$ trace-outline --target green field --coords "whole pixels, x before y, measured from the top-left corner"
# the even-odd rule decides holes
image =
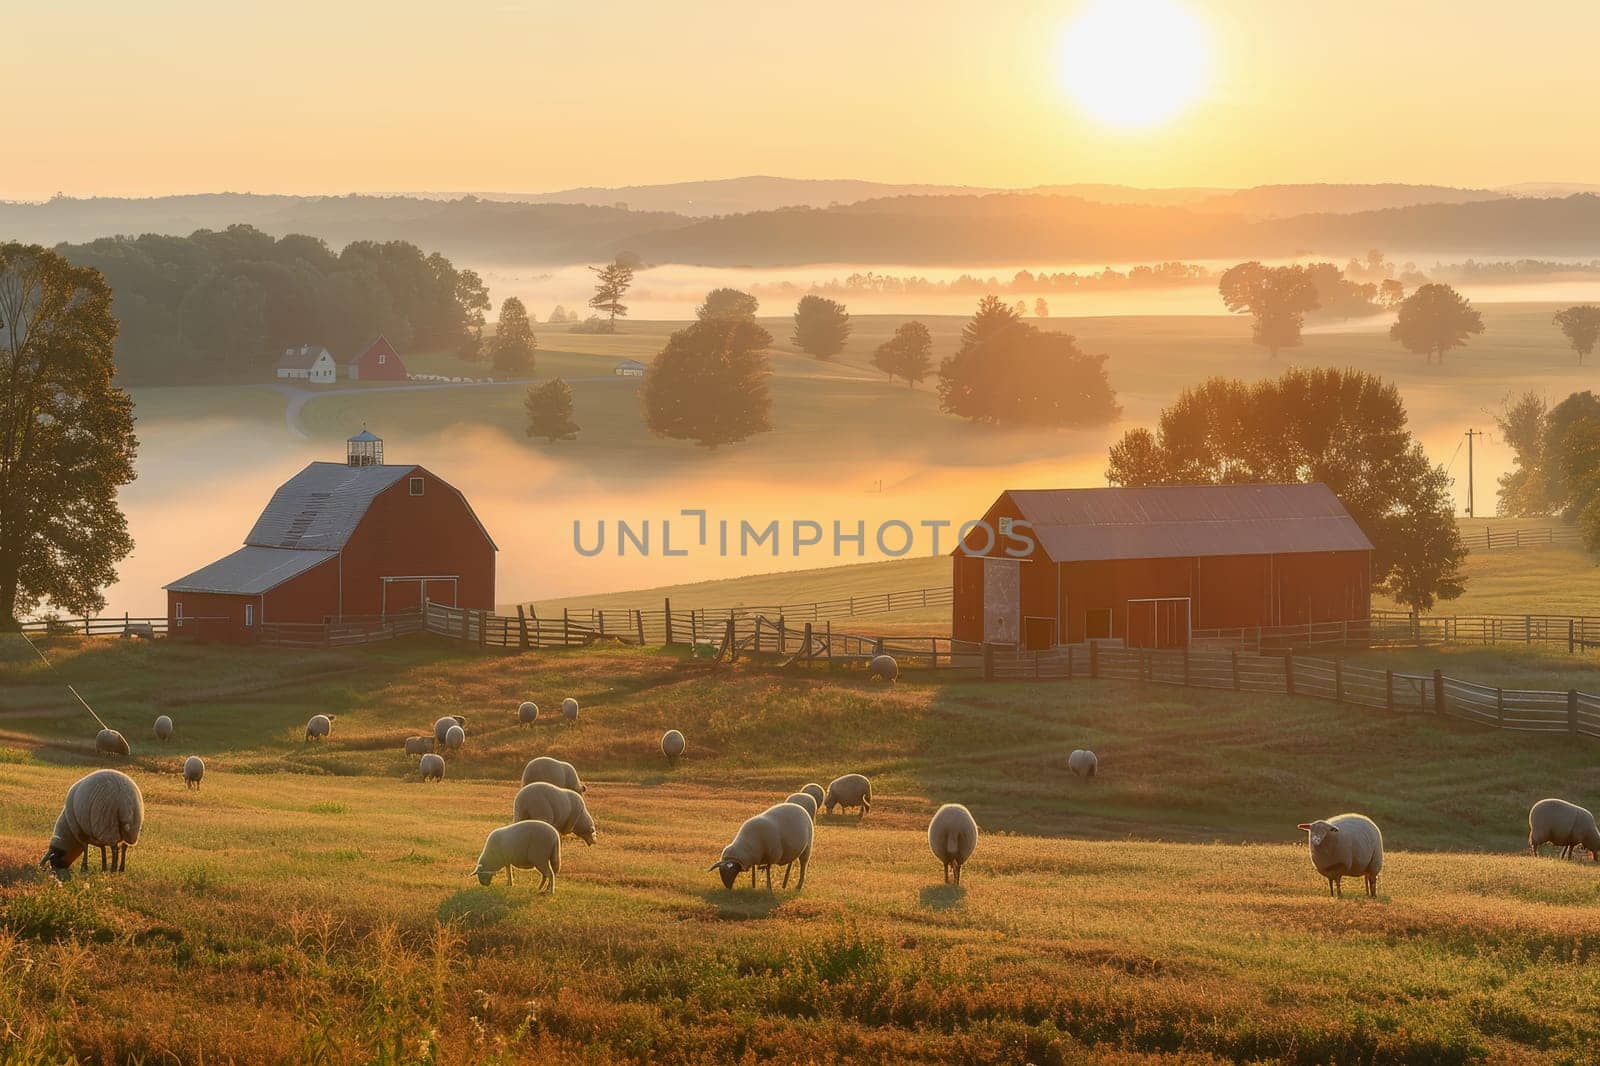
[[[1593,741],[1496,732],[1428,716],[1391,715],[1303,700],[1104,683],[992,685],[914,674],[890,689],[849,674],[803,676],[752,666],[710,677],[666,653],[617,648],[512,656],[420,638],[361,649],[306,653],[66,640],[49,644],[56,675],[9,647],[0,674],[0,1062],[129,1061],[226,1056],[235,1061],[653,1061],[1590,1062],[1600,1051],[1592,1020],[1600,1001],[1600,936],[1587,930],[1600,893],[1596,867],[1524,854],[1526,806],[1547,793],[1591,800],[1600,786]],[[46,880],[35,870],[64,788],[88,766],[92,726],[61,689],[69,680],[132,739],[148,817],[126,875]],[[466,877],[486,831],[507,819],[520,763],[541,752],[569,758],[582,769],[601,836],[593,850],[569,840],[554,897],[535,897],[531,880],[484,889]],[[822,819],[805,892],[723,891],[706,870],[741,819],[797,787],[853,769],[874,778],[872,815]],[[1329,900],[1293,823],[1345,809],[1366,810],[1384,826],[1389,853],[1378,900]],[[924,835],[928,813],[941,801],[967,802],[985,832],[961,890],[943,887]],[[1453,654],[1453,673],[1600,686],[1596,663],[1519,650]],[[469,741],[440,786],[417,784],[399,741],[452,711],[468,717]],[[551,708],[566,694],[583,703],[578,724],[516,729],[510,711],[525,697]],[[1100,753],[1102,775],[1087,785],[1064,774],[1065,753],[1081,745]],[[664,727],[684,729],[690,755],[670,770],[655,751]],[[209,761],[203,791],[188,794],[174,771],[191,751]],[[317,710],[339,715],[330,741],[306,744],[302,723]],[[178,721],[178,740],[158,748],[148,722],[163,711]]]

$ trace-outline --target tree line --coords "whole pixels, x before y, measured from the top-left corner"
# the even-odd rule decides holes
[[[1531,390],[1509,400],[1495,419],[1502,439],[1513,450],[1513,468],[1499,478],[1498,513],[1514,517],[1559,517],[1578,526],[1589,550],[1600,555],[1600,397],[1587,390],[1573,393],[1553,406],[1540,394]]]

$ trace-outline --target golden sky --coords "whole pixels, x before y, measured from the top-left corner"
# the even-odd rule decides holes
[[[12,1],[4,5],[0,92],[11,104],[0,149],[0,199],[39,199],[55,193],[140,195],[221,190],[296,193],[422,190],[544,191],[582,184],[621,185],[755,174],[1016,186],[1076,182],[1226,186],[1303,181],[1399,181],[1485,186],[1526,181],[1600,181],[1600,140],[1589,135],[1600,90],[1600,2],[1586,2],[1180,0],[1203,29],[1209,72],[1199,97],[1169,121],[1133,131],[1089,117],[1062,85],[1063,35],[1086,1],[810,0],[803,4],[714,0],[587,0],[220,2],[216,0],[84,0],[63,4]]]

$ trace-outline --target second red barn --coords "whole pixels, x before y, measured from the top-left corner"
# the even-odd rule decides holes
[[[350,380],[371,381],[378,380],[391,381],[408,379],[408,372],[400,356],[386,337],[381,335],[361,352],[344,363],[344,376]]]

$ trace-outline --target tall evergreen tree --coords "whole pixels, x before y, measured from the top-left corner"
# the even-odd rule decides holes
[[[493,365],[496,370],[510,374],[521,375],[532,373],[535,367],[535,353],[538,346],[526,308],[518,297],[508,297],[503,301],[492,346]]]
[[[615,332],[616,319],[627,315],[627,307],[622,301],[633,280],[634,266],[617,259],[602,268],[589,268],[597,274],[595,294],[588,304],[599,312],[608,316],[609,327],[608,332]]]

